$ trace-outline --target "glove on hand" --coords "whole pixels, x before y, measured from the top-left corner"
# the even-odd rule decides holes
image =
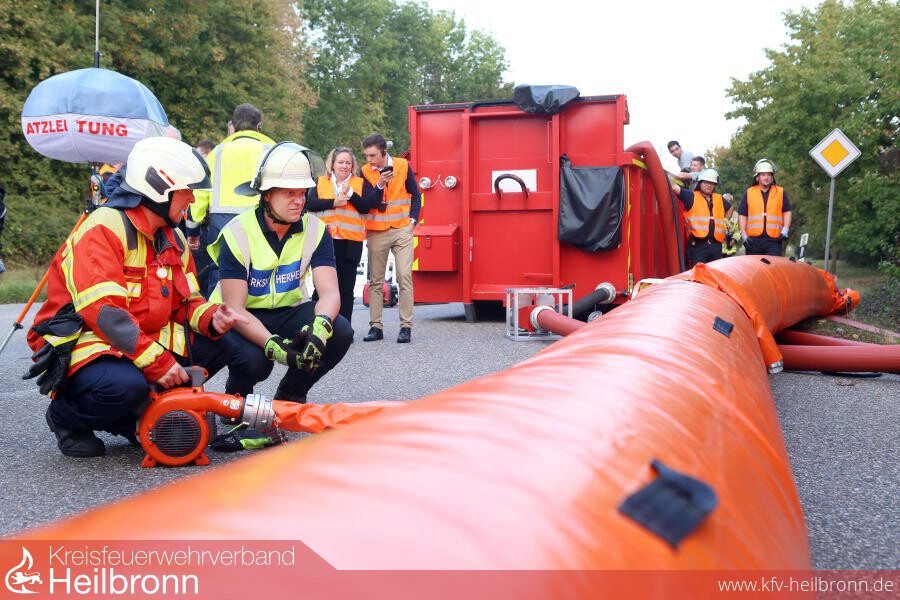
[[[74,310],[72,302],[60,308],[57,314],[33,327],[34,331],[43,336],[46,342],[44,346],[34,353],[32,358],[35,362],[22,377],[26,379],[38,377],[37,382],[41,394],[51,394],[56,392],[66,376],[71,360],[71,353],[82,331],[83,320]]]
[[[301,357],[306,369],[310,372],[314,372],[320,367],[323,354],[328,340],[333,335],[333,323],[327,315],[317,315],[311,325],[307,325],[300,329],[295,337],[297,338],[297,346],[301,351]]]
[[[787,239],[789,235],[789,228],[785,225],[781,230],[781,239]]]
[[[287,366],[290,368],[303,369],[303,362],[300,355],[293,346],[291,340],[282,337],[278,335],[272,335],[266,342],[264,349],[265,354],[268,359]]]
[[[747,240],[748,242],[748,237],[746,233],[747,232],[742,231],[741,233],[742,243],[746,244]]]

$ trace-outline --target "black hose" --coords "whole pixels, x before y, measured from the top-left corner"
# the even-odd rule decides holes
[[[684,233],[682,229],[682,224],[677,217],[677,202],[668,175],[664,178],[666,180],[672,204],[676,233],[676,246],[678,251],[679,265],[682,272],[687,269],[683,252],[683,247]]]
[[[612,302],[615,298],[615,292],[611,293],[610,289],[604,286],[595,290],[589,294],[573,302],[572,307],[572,314],[575,319],[582,315],[591,311],[596,304],[604,304]]]

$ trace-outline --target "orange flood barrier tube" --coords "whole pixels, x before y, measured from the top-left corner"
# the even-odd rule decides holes
[[[405,410],[388,410],[335,431],[260,453],[162,488],[20,536],[44,539],[299,539],[338,569],[810,569],[807,534],[754,325],[742,307],[716,287],[686,280],[692,273],[643,289],[638,297],[515,366],[410,403]],[[808,265],[773,259],[768,265],[752,257],[735,257],[705,268],[728,277],[731,284],[745,286],[737,294],[755,305],[759,322],[774,331],[806,316],[831,312],[840,297],[819,272]],[[682,494],[675,504],[695,497],[712,509],[705,518],[695,520],[674,545],[621,509],[653,494],[659,479],[654,460],[708,487]],[[592,589],[547,591],[547,596],[595,597]],[[689,519],[685,513],[665,524],[684,525]]]

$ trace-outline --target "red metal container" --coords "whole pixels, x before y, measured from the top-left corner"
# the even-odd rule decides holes
[[[464,302],[470,319],[473,300],[503,301],[506,288],[563,287],[575,283],[575,299],[587,295],[601,282],[611,282],[618,290],[627,291],[640,279],[673,275],[666,266],[666,251],[662,241],[662,222],[646,166],[639,155],[624,151],[623,129],[629,118],[625,95],[580,97],[554,115],[526,113],[511,101],[410,107],[409,113],[413,169],[420,182],[427,177],[422,216],[424,224],[416,228],[415,298],[417,302]],[[624,173],[625,199],[619,248],[590,252],[558,240],[560,180],[560,156],[566,154],[575,166],[621,167]],[[508,173],[519,176],[527,187],[527,193],[513,179],[497,182],[497,178]]]

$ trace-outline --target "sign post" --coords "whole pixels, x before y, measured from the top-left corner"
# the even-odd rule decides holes
[[[830,239],[834,199],[835,181],[838,174],[859,157],[861,153],[839,128],[836,128],[819,142],[809,153],[816,162],[831,178],[825,248],[825,271],[829,269]]]

